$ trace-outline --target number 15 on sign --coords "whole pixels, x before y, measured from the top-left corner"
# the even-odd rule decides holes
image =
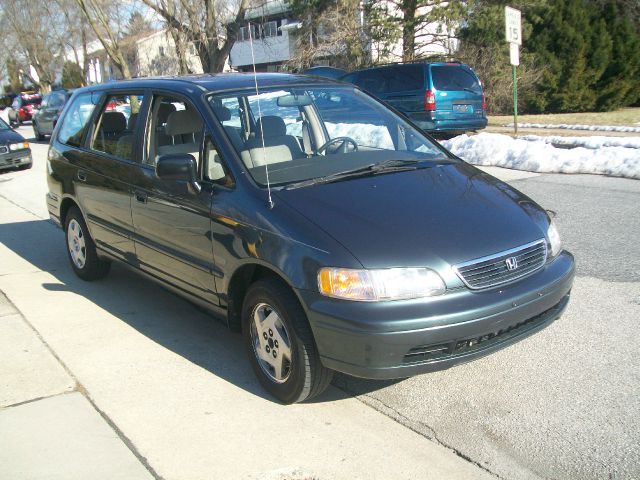
[[[505,11],[506,38],[507,42],[522,45],[521,22],[521,13],[519,10],[506,6]]]

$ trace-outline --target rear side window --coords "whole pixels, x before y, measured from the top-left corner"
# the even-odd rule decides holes
[[[80,147],[84,136],[85,131],[95,107],[94,99],[100,96],[89,93],[84,93],[76,97],[65,116],[60,130],[58,136],[59,141],[71,146]]]
[[[431,72],[433,81],[433,85],[436,90],[450,91],[463,90],[472,90],[481,93],[481,86],[477,77],[471,71],[459,66],[431,66]]]
[[[360,74],[356,83],[358,86],[371,93],[393,93],[413,91],[424,89],[424,69],[422,65],[399,65],[363,71]]]

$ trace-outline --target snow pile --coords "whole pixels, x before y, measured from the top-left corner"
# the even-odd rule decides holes
[[[604,147],[620,147],[640,149],[640,137],[602,137],[598,136],[590,137],[576,137],[550,136],[546,137],[531,135],[519,136],[519,138],[530,141],[543,141],[546,143],[570,147],[583,147],[591,149],[598,149]]]
[[[615,146],[603,146],[597,149],[592,149],[581,147],[570,149],[557,148],[543,141],[529,141],[498,134],[482,133],[472,136],[462,135],[441,143],[450,151],[472,164],[486,166],[496,166],[525,171],[549,173],[591,173],[638,179],[640,179],[640,149]]]
[[[527,128],[550,129],[561,129],[578,130],[597,131],[620,132],[640,133],[640,127],[620,126],[592,125],[568,124],[551,124],[529,123],[518,123],[518,128]],[[513,128],[514,124],[510,123],[503,126]]]

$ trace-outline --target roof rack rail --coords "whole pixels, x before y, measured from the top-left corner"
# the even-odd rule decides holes
[[[373,68],[392,65],[412,64],[423,63],[432,63],[441,62],[462,64],[462,61],[445,56],[436,56],[434,55],[408,61],[388,62],[375,64],[368,68]]]

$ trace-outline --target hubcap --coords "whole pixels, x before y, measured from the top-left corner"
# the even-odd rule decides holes
[[[72,261],[79,269],[83,268],[86,262],[86,249],[84,235],[79,223],[73,218],[69,223],[67,233],[68,247]]]
[[[287,330],[282,320],[276,310],[268,304],[260,303],[253,310],[251,326],[251,337],[254,353],[263,372],[272,380],[277,383],[285,383],[291,374],[291,341]]]

